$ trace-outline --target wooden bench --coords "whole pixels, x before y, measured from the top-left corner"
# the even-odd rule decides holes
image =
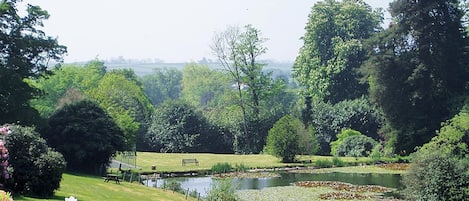
[[[120,184],[120,181],[118,175],[114,174],[107,174],[104,179],[105,183],[106,182],[112,181],[111,180],[116,182],[116,184]]]
[[[184,166],[188,163],[195,163],[198,167],[199,163],[198,160],[194,158],[195,159],[182,159],[182,166]]]

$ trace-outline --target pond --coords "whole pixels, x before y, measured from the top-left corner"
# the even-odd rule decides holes
[[[300,181],[337,181],[360,185],[377,185],[392,188],[400,189],[402,186],[400,182],[401,180],[401,175],[395,174],[384,174],[362,173],[341,173],[335,172],[333,173],[322,173],[318,174],[304,173],[279,173],[281,177],[257,178],[237,178],[233,179],[233,183],[238,190],[255,189],[261,189],[269,187],[286,186],[290,186],[292,183]],[[200,196],[205,196],[206,192],[210,190],[210,186],[214,179],[210,177],[182,177],[178,178],[172,178],[158,179],[156,182],[156,186],[160,188],[165,182],[176,181],[180,182],[183,189],[192,191],[196,191],[202,195]],[[149,180],[144,182],[147,186],[155,186],[155,182]]]

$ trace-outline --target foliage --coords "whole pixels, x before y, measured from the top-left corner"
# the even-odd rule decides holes
[[[293,162],[297,154],[301,153],[299,144],[300,136],[301,129],[305,130],[303,125],[300,120],[288,115],[283,117],[278,121],[274,125],[270,131],[269,129],[269,134],[267,137],[266,149],[267,153],[268,153],[281,158],[283,162]]]
[[[153,117],[151,125],[146,134],[147,140],[154,149],[163,152],[216,152],[223,149],[224,144],[220,141],[217,133],[213,131],[210,125],[204,117],[192,107],[186,103],[180,102],[165,102],[158,107]],[[215,141],[220,143],[211,143]]]
[[[215,34],[211,48],[223,67],[228,73],[231,78],[232,85],[236,92],[234,97],[235,103],[239,108],[241,117],[241,123],[238,128],[233,129],[235,134],[233,142],[235,152],[243,153],[256,153],[260,152],[269,128],[263,127],[259,127],[259,125],[270,125],[263,123],[266,121],[277,120],[277,118],[268,118],[270,112],[271,104],[271,99],[282,94],[285,84],[279,80],[276,82],[272,79],[271,74],[263,72],[264,64],[259,63],[257,59],[268,50],[263,45],[267,39],[261,37],[261,32],[251,25],[246,25],[242,31],[239,27],[229,27],[226,31]],[[275,105],[274,109],[280,108]]]
[[[59,108],[65,104],[77,101],[82,100],[87,92],[98,87],[99,82],[106,73],[106,68],[103,62],[96,60],[94,60],[87,63],[83,66],[79,66],[75,64],[66,64],[58,68],[54,68],[52,71],[52,75],[38,79],[33,81],[33,85],[42,91],[43,95],[31,101],[32,105],[38,110],[42,117],[48,118]],[[82,95],[82,98],[71,98],[74,97],[78,97]]]
[[[337,135],[337,140],[334,141],[330,143],[331,149],[331,155],[337,155],[337,151],[338,147],[342,144],[344,140],[348,137],[356,135],[362,135],[360,132],[352,129],[344,129],[339,133]]]
[[[207,192],[207,195],[206,200],[209,201],[238,201],[239,199],[235,192],[233,185],[231,180],[223,179],[221,180],[215,180],[211,185],[210,191]]]
[[[439,129],[442,121],[451,117],[461,104],[460,97],[466,93],[469,76],[467,51],[468,39],[461,23],[462,12],[459,8],[459,0],[440,1],[433,0],[429,1],[394,1],[391,5],[390,10],[394,23],[389,28],[372,39],[368,42],[369,58],[361,69],[370,85],[370,99],[381,108],[388,123],[390,138],[396,138],[392,142],[398,154],[407,154],[412,152],[416,146],[420,146],[429,141],[435,135],[434,131]]]
[[[137,132],[144,122],[151,120],[149,119],[153,111],[153,107],[150,101],[145,94],[141,85],[133,71],[126,69],[112,71],[104,75],[96,88],[87,92],[87,95],[98,102],[99,104],[113,120],[124,134],[127,146],[130,149],[135,145]]]
[[[62,178],[62,174],[66,166],[64,158],[61,154],[48,147],[45,140],[41,138],[39,134],[30,127],[25,127],[15,125],[11,126],[12,134],[6,136],[6,147],[8,148],[10,157],[9,163],[12,168],[12,183],[8,183],[7,187],[17,192],[43,197],[48,197],[53,195],[54,191],[58,189]]]
[[[300,154],[305,155],[312,155],[316,154],[319,150],[320,147],[316,136],[312,127],[312,126],[307,127],[309,128],[302,128],[304,127],[298,128],[298,131],[299,139],[298,143],[300,150]]]
[[[335,103],[345,100],[358,98],[367,93],[367,85],[359,82],[359,75],[356,71],[361,64],[365,59],[365,50],[363,47],[363,41],[368,38],[380,28],[379,26],[382,19],[380,10],[372,10],[372,7],[362,1],[352,0],[339,1],[333,0],[327,0],[316,3],[312,8],[306,27],[306,32],[303,38],[304,44],[301,48],[293,67],[293,75],[299,83],[304,89],[303,93],[305,97],[313,97],[313,99],[320,101]]]
[[[184,193],[184,189],[182,189],[181,183],[177,181],[173,180],[168,181],[170,182],[164,182],[162,187],[163,189],[167,189],[171,190],[175,192]]]
[[[230,172],[233,168],[230,163],[226,162],[222,163],[218,163],[212,166],[211,170],[212,174],[226,173]]]
[[[377,134],[382,125],[383,119],[380,113],[364,98],[343,101],[336,104],[332,104],[320,102],[314,102],[311,110],[313,113],[311,117],[312,119],[312,125],[315,131],[314,131],[320,145],[320,150],[319,154],[325,155],[326,154],[330,154],[330,143],[336,140],[336,135],[344,129],[350,128],[356,130],[365,135],[377,140],[382,137]]]
[[[414,200],[463,200],[469,197],[469,160],[468,156],[469,152],[468,146],[469,138],[469,113],[463,109],[459,114],[443,124],[443,126],[434,138],[430,142],[423,145],[416,153],[412,154],[412,162],[409,168],[408,172],[403,181],[406,187],[404,192],[409,199]]]
[[[333,167],[333,163],[332,161],[327,159],[322,159],[324,160],[316,160],[315,162],[315,166],[319,168],[328,168]]]
[[[362,135],[353,135],[347,137],[338,145],[336,155],[341,156],[359,157],[366,156],[370,155],[371,152],[374,147],[378,144],[376,141],[369,137]]]
[[[48,36],[40,29],[43,25],[43,21],[49,18],[48,13],[37,6],[27,5],[26,10],[21,12],[17,8],[17,0],[4,0],[0,2],[0,36],[1,40],[0,47],[0,79],[2,83],[0,86],[0,112],[2,115],[0,118],[0,123],[15,123],[19,122],[31,125],[39,122],[39,113],[30,106],[28,101],[39,95],[39,90],[27,81],[28,77],[34,79],[46,74],[50,73],[48,61],[62,62],[62,55],[66,53],[66,47],[59,45],[56,39]]]
[[[154,69],[154,73],[144,75],[140,80],[141,80],[145,93],[151,101],[154,106],[157,106],[162,103],[168,100],[176,100],[180,98],[180,94],[182,89],[181,83],[182,79],[182,74],[180,70],[174,69],[169,69],[166,68],[162,69]]]
[[[404,193],[407,199],[414,200],[466,200],[469,196],[469,183],[468,162],[469,160],[466,155],[463,161],[454,157],[453,156],[441,153],[441,150],[434,150],[433,152],[429,152],[413,155],[413,158],[407,174],[403,177],[403,182],[406,187]]]
[[[183,70],[182,83],[183,88],[181,94],[183,100],[198,108],[215,107],[221,104],[225,104],[222,99],[225,92],[230,90],[230,83],[229,76],[225,73],[219,70],[214,69],[210,69],[209,66],[192,63],[186,65]]]
[[[65,106],[52,115],[49,121],[49,127],[46,132],[42,133],[43,137],[47,140],[48,144],[63,154],[67,164],[67,169],[69,170],[87,173],[100,174],[105,171],[105,167],[109,164],[111,158],[116,152],[125,150],[126,146],[124,137],[122,132],[112,120],[96,103],[86,100]]]

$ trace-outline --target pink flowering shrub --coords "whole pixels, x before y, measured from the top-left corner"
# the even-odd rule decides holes
[[[12,133],[11,129],[7,126],[4,126],[0,128],[1,139],[0,140],[0,187],[3,187],[6,182],[10,177],[10,175],[8,171],[8,167],[9,163],[8,164],[9,155],[8,150],[5,145],[5,136]]]

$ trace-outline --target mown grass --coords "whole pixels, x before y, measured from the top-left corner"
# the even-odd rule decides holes
[[[239,165],[243,165],[250,168],[262,168],[281,167],[303,165],[300,163],[283,163],[277,158],[273,156],[265,154],[240,155],[230,154],[215,154],[195,153],[197,154],[189,153],[185,154],[177,153],[164,153],[142,152],[137,152],[137,166],[140,167],[142,172],[154,172],[151,168],[152,166],[156,166],[156,172],[173,172],[196,171],[201,171],[210,170],[212,166],[218,163],[224,163],[226,162],[234,166],[237,164]],[[331,160],[334,158],[330,156],[301,156],[297,159],[301,161],[303,160],[312,161],[312,163],[304,165],[313,165],[316,160]],[[347,163],[366,163],[371,162],[371,159],[367,158],[342,157],[339,159]],[[199,162],[199,167],[192,163],[182,167],[182,159],[186,159],[188,158],[196,158]]]
[[[84,175],[64,174],[60,189],[55,194],[54,198],[45,199],[31,198],[33,197],[18,196],[14,197],[14,201],[34,201],[38,200],[45,201],[63,201],[67,197],[74,196],[80,201],[126,201],[130,200],[167,201],[181,201],[186,200],[184,195],[172,192],[167,190],[165,191],[135,183],[122,182],[119,184],[112,182],[107,183],[100,177]],[[197,200],[195,199],[189,198],[188,200]]]

